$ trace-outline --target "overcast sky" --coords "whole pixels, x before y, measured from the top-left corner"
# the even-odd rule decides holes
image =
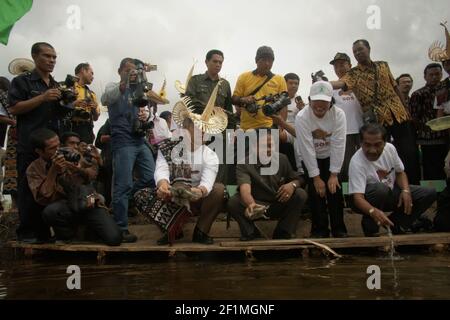
[[[395,77],[403,73],[411,73],[415,79],[414,90],[424,85],[423,68],[430,62],[427,56],[428,48],[434,40],[445,41],[443,29],[438,23],[450,19],[449,0],[377,0],[324,0],[320,1],[294,0],[221,0],[166,0],[162,1],[76,0],[34,0],[32,9],[13,27],[8,46],[0,45],[0,74],[11,78],[7,71],[8,63],[15,57],[30,57],[30,49],[33,42],[46,41],[53,45],[58,55],[54,76],[60,81],[80,62],[90,62],[96,75],[92,87],[99,95],[107,82],[118,81],[117,68],[121,59],[128,56],[135,57],[158,65],[158,71],[148,75],[155,88],[159,89],[165,76],[168,82],[167,89],[172,106],[178,97],[174,87],[175,80],[185,81],[188,72],[194,60],[198,60],[194,73],[203,73],[205,69],[204,61],[206,52],[214,48],[222,50],[226,56],[221,75],[229,80],[233,89],[239,73],[254,69],[256,49],[262,45],[269,45],[275,50],[275,61],[272,72],[283,75],[288,72],[296,72],[301,78],[300,94],[306,99],[311,82],[310,73],[322,69],[331,80],[336,78],[329,62],[336,52],[346,52],[356,64],[351,49],[354,40],[364,38],[371,43],[373,60],[383,60],[389,63]],[[381,29],[371,29],[367,28],[367,21],[372,15],[366,12],[371,4],[380,7]],[[77,26],[67,10],[72,4],[80,7],[81,29],[70,29],[67,25]]]

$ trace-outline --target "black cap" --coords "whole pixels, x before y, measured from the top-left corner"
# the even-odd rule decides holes
[[[274,59],[274,53],[271,47],[266,46],[262,46],[258,48],[256,55],[256,61],[257,61],[262,58],[270,58]]]
[[[334,65],[334,63],[338,60],[343,60],[348,62],[351,63],[350,57],[345,53],[342,53],[338,52],[335,56],[333,60],[329,63],[332,65]]]

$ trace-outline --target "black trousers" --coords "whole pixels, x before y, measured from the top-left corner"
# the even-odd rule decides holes
[[[19,238],[38,238],[42,240],[48,239],[50,236],[50,231],[42,219],[41,213],[44,207],[35,202],[34,198],[29,187],[26,174],[26,170],[33,161],[37,159],[37,155],[33,153],[17,153],[17,169],[18,173],[17,190],[18,199],[17,200],[17,205],[19,214],[20,224],[16,232]]]
[[[270,217],[279,220],[273,235],[274,238],[283,238],[288,239],[294,237],[295,235],[298,223],[301,216],[301,211],[306,201],[307,195],[303,189],[297,189],[290,199],[290,200],[285,203],[276,202],[270,205],[267,214]],[[240,194],[238,193],[228,200],[227,206],[227,210],[239,225],[242,236],[247,236],[252,235],[255,231],[255,227],[254,222],[246,218],[244,213],[246,208],[242,202]]]
[[[297,171],[297,165],[295,151],[294,149],[294,145],[288,142],[282,143],[280,142],[279,148],[279,152],[287,156],[288,159],[294,171]]]
[[[415,220],[431,206],[437,198],[437,194],[434,189],[411,185],[410,188],[413,204],[412,212],[409,216],[404,213],[404,206],[398,207],[398,203],[401,191],[397,186],[392,191],[389,187],[382,183],[368,184],[365,191],[365,199],[374,207],[385,212],[393,211],[389,218],[394,224],[393,233],[399,233],[403,230],[409,229]],[[364,213],[362,220],[362,227],[365,235],[368,236],[375,234],[379,232],[379,227],[375,221],[369,216]],[[354,204],[352,200],[352,210],[358,213],[363,214]]]
[[[112,162],[106,162],[105,161],[104,166],[100,167],[99,172],[98,178],[97,191],[102,194],[105,198],[105,203],[107,207],[109,207],[111,203],[112,199],[112,177],[113,173]]]
[[[386,127],[388,134],[394,139],[393,143],[396,148],[399,155],[405,167],[405,171],[408,177],[410,184],[415,185],[420,185],[420,181],[421,175],[420,169],[419,152],[416,142],[415,134],[409,121],[407,121],[400,124],[396,122],[391,126]]]
[[[115,222],[113,217],[103,208],[95,208],[82,211],[84,212],[76,213],[70,210],[66,200],[60,200],[49,205],[43,210],[42,215],[45,222],[54,229],[57,239],[62,240],[70,240],[74,238],[76,234],[77,226],[80,224],[85,224],[90,230],[94,232],[99,239],[107,245],[112,246],[117,246],[121,244],[122,238],[121,230]]]
[[[437,203],[437,212],[434,221],[434,227],[436,231],[441,232],[450,232],[450,180],[447,180],[447,187],[439,195]]]
[[[441,144],[437,145],[421,145],[422,156],[423,178],[425,180],[445,180],[446,176],[444,171],[445,159],[448,153],[448,146],[445,144]]]
[[[337,188],[336,194],[331,194],[326,187],[326,197],[322,198],[319,195],[316,191],[314,186],[313,179],[309,178],[308,186],[309,196],[309,201],[312,213],[312,218],[311,237],[328,237],[330,232],[329,225],[331,226],[331,231],[334,236],[347,232],[343,217],[343,209],[344,203],[342,189]],[[317,159],[318,166],[320,171],[320,178],[327,184],[330,174],[329,167],[330,169],[330,158],[325,159]],[[306,168],[304,173],[308,174]]]

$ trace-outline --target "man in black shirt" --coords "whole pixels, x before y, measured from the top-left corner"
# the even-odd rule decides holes
[[[17,148],[18,192],[18,207],[20,219],[20,225],[17,231],[18,239],[34,243],[37,239],[44,240],[49,237],[49,230],[43,222],[40,213],[42,209],[34,200],[28,185],[26,174],[26,169],[37,157],[30,144],[30,134],[38,128],[47,128],[59,133],[59,123],[57,113],[60,107],[59,102],[61,95],[58,84],[51,75],[56,63],[56,52],[50,44],[41,42],[32,45],[31,54],[36,66],[34,70],[20,75],[13,79],[9,92],[9,110],[11,114],[17,116],[18,143]]]

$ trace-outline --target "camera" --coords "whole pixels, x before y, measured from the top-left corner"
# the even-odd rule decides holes
[[[148,104],[149,100],[146,94],[148,91],[152,90],[153,84],[148,81],[146,75],[147,70],[150,71],[156,70],[156,66],[150,65],[146,66],[143,62],[139,60],[135,60],[136,68],[128,77],[128,87],[130,90],[130,96],[129,98],[134,106],[139,107],[145,106]],[[135,79],[131,80],[133,75]]]
[[[86,148],[85,152],[83,153],[83,157],[87,162],[92,163],[92,161],[94,157],[93,150],[94,146],[90,145],[89,144]]]
[[[80,161],[81,157],[81,155],[76,151],[71,148],[67,147],[62,147],[58,149],[56,154],[59,155],[63,155],[66,161],[74,163],[78,163]]]
[[[291,101],[287,92],[283,92],[281,93],[276,95],[272,95],[268,96],[264,99],[266,103],[262,108],[263,113],[267,116],[271,116],[277,113],[283,108],[287,106],[291,103]]]
[[[142,137],[146,136],[147,131],[154,128],[154,123],[151,121],[142,121],[138,119],[135,119],[133,123],[133,125],[132,132],[136,135],[140,137]]]
[[[83,100],[86,103],[86,107],[81,107],[79,106],[75,107],[75,109],[73,115],[79,118],[83,119],[88,120],[91,118],[91,114],[92,112],[89,106],[93,101],[92,98],[88,97]]]
[[[61,92],[61,97],[59,101],[60,106],[61,106],[69,111],[73,110],[74,109],[74,105],[73,104],[77,99],[77,94],[74,89],[74,84],[78,81],[78,77],[73,76],[71,75],[67,75],[65,81],[60,83],[59,84],[59,88],[58,88]]]
[[[255,102],[252,103],[247,105],[245,105],[245,107],[247,111],[248,112],[252,114],[256,114],[258,111],[259,107],[257,103]]]
[[[319,70],[319,71],[313,74],[311,74],[312,82],[314,83],[318,81],[328,81],[328,79],[325,75],[325,73],[321,70]]]

